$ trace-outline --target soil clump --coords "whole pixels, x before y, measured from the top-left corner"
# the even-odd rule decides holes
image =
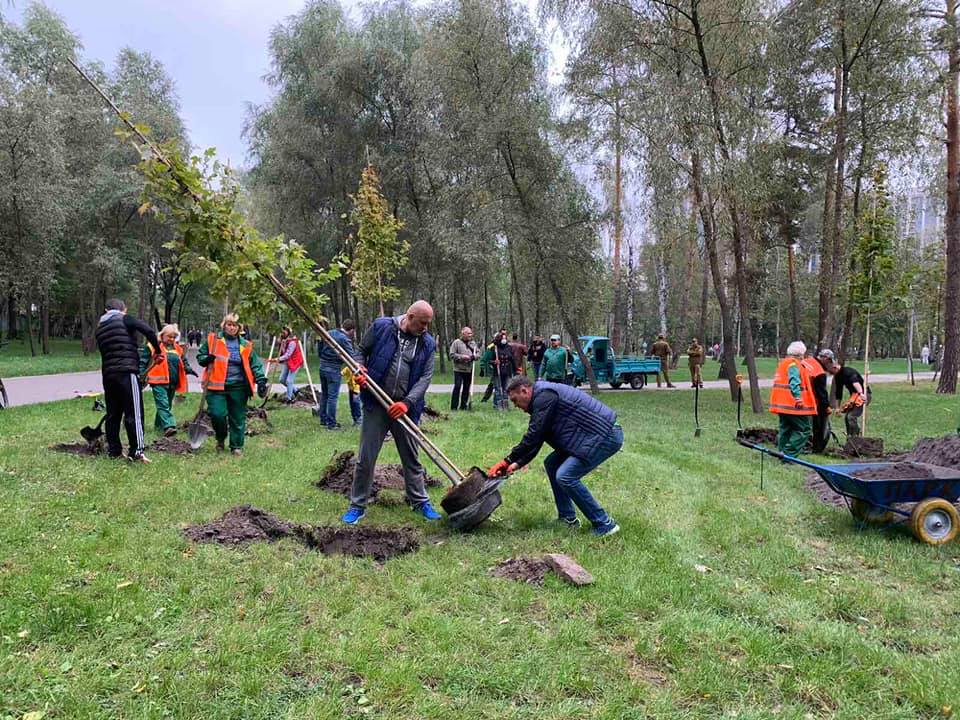
[[[384,505],[398,505],[402,503],[405,489],[402,466],[398,464],[384,464],[375,466],[373,483],[368,501]],[[315,484],[319,488],[349,497],[357,461],[354,451],[345,451],[334,455]],[[441,481],[425,473],[425,485],[429,487],[439,486]]]
[[[93,443],[80,442],[78,443],[58,443],[50,446],[52,450],[59,452],[81,456],[98,456],[104,454],[105,450],[103,438],[101,437]]]
[[[484,471],[477,467],[473,467],[469,472],[465,480],[455,487],[451,487],[441,501],[441,506],[449,516],[468,507],[476,502],[491,481]]]
[[[266,511],[251,505],[242,505],[230,509],[224,515],[210,522],[186,527],[183,532],[186,537],[195,542],[211,542],[228,545],[235,545],[253,541],[273,541],[292,535],[293,529],[291,524]]]
[[[449,414],[436,409],[427,404],[424,405],[423,415],[431,420],[449,420]]]
[[[415,530],[408,528],[381,528],[369,526],[345,527],[308,526],[302,525],[295,529],[297,538],[309,548],[317,550],[326,555],[340,554],[358,557],[369,557],[380,562],[399,555],[413,552],[419,549],[419,535]]]
[[[532,585],[540,586],[544,585],[544,576],[550,571],[550,567],[545,559],[541,557],[522,557],[510,558],[499,563],[490,570],[491,574],[496,577],[522,582]]]
[[[188,442],[176,438],[160,437],[152,442],[147,449],[151,451],[160,452],[166,452],[171,454],[184,455],[193,453],[192,448]]]
[[[923,438],[917,441],[912,450],[897,459],[908,461],[921,462],[951,468],[960,468],[960,435],[949,435],[938,438]]]
[[[773,428],[755,427],[748,428],[738,431],[737,437],[753,444],[770,444],[775,445],[777,440],[777,430]]]
[[[854,477],[864,480],[922,479],[929,479],[934,477],[933,473],[926,467],[909,462],[896,462],[879,467],[856,470],[850,473]]]

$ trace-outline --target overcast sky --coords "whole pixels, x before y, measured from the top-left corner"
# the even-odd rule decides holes
[[[148,51],[161,61],[176,83],[184,119],[192,142],[196,148],[216,147],[221,160],[228,160],[235,168],[245,163],[246,149],[242,131],[249,103],[260,104],[270,98],[270,90],[262,78],[269,68],[267,45],[271,28],[304,7],[305,0],[46,0],[45,4],[63,17],[83,42],[85,59],[100,59],[109,69],[122,47],[129,46],[140,51]],[[28,0],[12,0],[13,9],[3,11],[19,22]],[[355,19],[359,19],[361,3],[357,0],[340,0]]]

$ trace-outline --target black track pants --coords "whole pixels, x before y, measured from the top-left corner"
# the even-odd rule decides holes
[[[123,454],[120,438],[120,425],[122,420],[126,430],[129,445],[128,454],[134,456],[143,452],[144,442],[142,394],[137,375],[133,373],[103,374],[104,394],[106,409],[105,431],[109,455],[116,458]]]

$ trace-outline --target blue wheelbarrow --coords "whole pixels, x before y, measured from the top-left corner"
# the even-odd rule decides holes
[[[960,495],[960,471],[932,464],[913,462],[904,463],[878,462],[831,465],[818,465],[739,438],[739,444],[789,463],[806,467],[817,473],[832,490],[845,498],[852,515],[863,523],[880,525],[891,522],[897,515],[908,518],[913,536],[929,545],[942,545],[956,538],[960,529],[960,515],[955,505]],[[891,469],[896,464],[902,472],[904,464],[918,470],[916,478],[900,476],[884,478],[884,471]],[[870,471],[871,479],[857,478],[854,473]],[[907,503],[915,504],[909,511],[896,506]]]

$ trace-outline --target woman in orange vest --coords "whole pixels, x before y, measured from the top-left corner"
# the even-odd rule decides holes
[[[802,363],[806,350],[805,344],[799,340],[788,345],[786,358],[780,362],[775,372],[770,401],[770,412],[778,415],[780,424],[777,440],[778,450],[787,455],[796,456],[804,450],[811,436],[811,417],[816,414],[816,403],[809,375]]]
[[[189,365],[184,354],[184,348],[176,341],[180,331],[175,323],[164,326],[158,335],[163,352],[158,355],[158,361],[151,367],[149,363],[153,356],[154,349],[149,343],[141,350],[140,369],[141,377],[146,371],[146,381],[152,389],[156,410],[154,427],[168,437],[175,435],[177,431],[172,405],[176,393],[185,393],[187,389],[187,374],[198,376],[195,370]]]
[[[230,451],[235,455],[240,455],[244,444],[247,402],[255,390],[261,398],[267,395],[267,380],[260,360],[251,341],[240,336],[239,317],[231,312],[225,316],[221,324],[222,331],[218,333],[209,333],[202,343],[198,352],[197,363],[206,368],[203,377],[207,392],[207,406],[219,450],[223,450],[229,433]]]

